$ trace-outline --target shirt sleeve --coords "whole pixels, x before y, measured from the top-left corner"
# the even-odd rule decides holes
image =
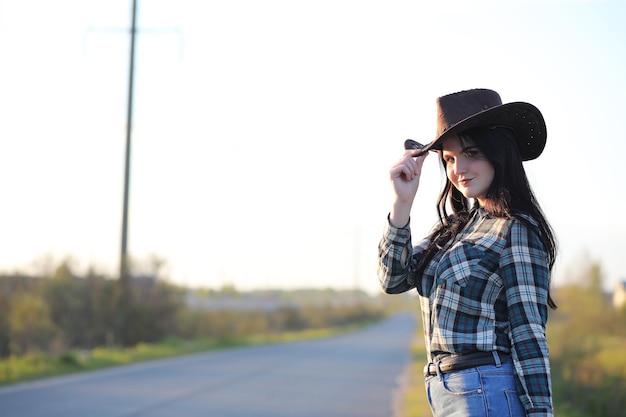
[[[553,416],[549,358],[545,329],[548,315],[547,306],[550,273],[545,249],[537,233],[516,219],[512,224],[505,248],[500,259],[500,269],[505,288],[509,315],[510,329],[509,335],[512,347],[512,356],[514,363],[519,396],[528,417]]]
[[[416,287],[416,268],[424,250],[428,247],[430,238],[428,237],[422,240],[413,248],[412,245],[410,223],[401,228],[396,227],[391,224],[388,216],[386,226],[384,230],[383,235],[378,247],[379,251],[378,276],[382,290],[386,293],[391,294],[395,294],[408,291]]]
[[[411,233],[409,224],[401,228],[393,226],[387,217],[387,223],[378,247],[379,253],[378,276],[382,290],[388,294],[395,294],[405,292],[409,290],[415,286],[414,280],[411,277],[409,265],[411,261]]]

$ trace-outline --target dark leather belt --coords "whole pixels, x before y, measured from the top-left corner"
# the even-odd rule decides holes
[[[447,373],[485,365],[495,365],[496,363],[493,352],[474,352],[465,354],[445,356],[437,361],[429,363],[424,367],[424,376],[437,375],[437,367],[441,373]],[[501,363],[503,363],[509,358],[508,354],[502,352],[496,351]]]

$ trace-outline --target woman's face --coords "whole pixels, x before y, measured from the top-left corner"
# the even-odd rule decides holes
[[[482,207],[486,198],[487,192],[494,178],[495,172],[494,168],[492,164],[477,147],[466,140],[462,142],[458,136],[453,136],[444,140],[442,144],[443,151],[442,155],[445,163],[447,175],[452,184],[467,198],[472,198],[477,199]]]

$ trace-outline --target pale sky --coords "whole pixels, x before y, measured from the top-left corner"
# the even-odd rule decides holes
[[[360,288],[377,293],[377,247],[391,202],[388,168],[401,154],[406,137],[427,143],[435,134],[435,98],[469,88],[494,88],[506,102],[526,101],[538,106],[547,121],[547,149],[538,160],[525,163],[530,180],[561,242],[561,255],[554,281],[563,281],[574,262],[585,256],[602,262],[608,287],[625,278],[626,188],[623,182],[626,150],[623,122],[626,106],[626,2],[590,1],[465,1],[265,0],[139,0],[128,244],[130,255],[142,261],[155,254],[167,260],[167,275],[174,283],[215,288],[230,283],[241,289],[311,287]],[[0,191],[3,201],[0,222],[0,271],[35,271],[69,257],[80,272],[91,266],[108,275],[117,273],[120,247],[131,0],[0,0]],[[423,237],[436,221],[435,202],[443,178],[434,154],[427,161],[412,218],[414,240]]]

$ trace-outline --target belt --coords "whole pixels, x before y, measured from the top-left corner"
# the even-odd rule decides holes
[[[495,365],[496,363],[493,352],[473,352],[471,353],[446,356],[439,360],[427,364],[424,368],[424,376],[437,375],[437,369],[439,368],[439,373],[447,373],[485,365]],[[501,363],[505,362],[509,357],[509,355],[503,352],[495,351],[499,358]]]

